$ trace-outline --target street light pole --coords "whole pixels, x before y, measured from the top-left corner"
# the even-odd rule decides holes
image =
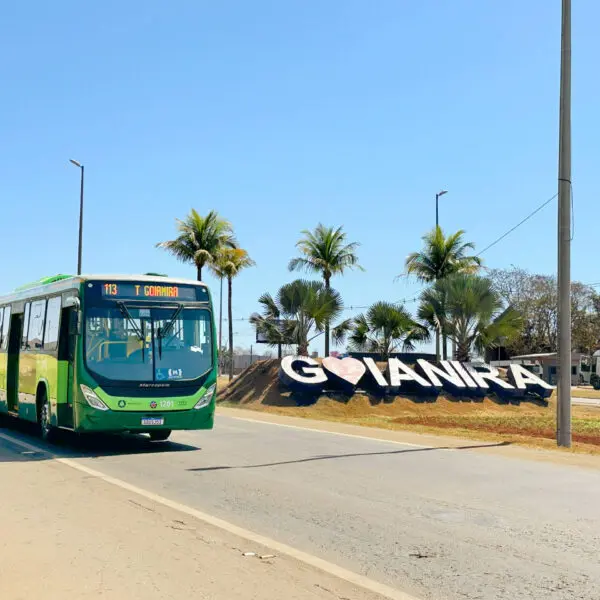
[[[84,197],[84,165],[75,160],[70,159],[71,163],[80,169],[81,178],[80,179],[80,199],[79,222],[78,252],[77,275],[81,275],[82,269],[82,252],[83,230],[83,219]]]
[[[571,447],[571,314],[570,293],[571,281],[570,266],[571,224],[571,54],[571,0],[562,0],[561,64],[559,144],[558,191],[558,329],[559,333],[558,346],[558,382],[557,427],[556,437],[558,446]]]
[[[447,193],[447,190],[442,190],[436,194],[436,227],[435,231],[437,232],[439,225],[439,197]],[[436,331],[436,361],[440,362],[439,361],[442,355],[440,352],[440,335],[439,331]],[[442,338],[443,350],[443,356],[445,357],[447,353],[447,349],[446,338],[444,337]]]
[[[222,351],[222,335],[223,313],[223,278],[221,275],[220,280],[220,296],[219,300],[220,304],[219,313],[219,329],[218,333],[219,353],[220,355]]]
[[[439,225],[439,197],[447,193],[447,190],[441,190],[440,192],[436,193],[436,230]]]

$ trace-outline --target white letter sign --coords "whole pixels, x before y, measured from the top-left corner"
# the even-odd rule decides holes
[[[302,356],[287,356],[282,359],[279,372],[281,381],[293,389],[321,390],[328,379],[323,370],[315,360],[311,358]],[[298,370],[294,369],[296,366]]]

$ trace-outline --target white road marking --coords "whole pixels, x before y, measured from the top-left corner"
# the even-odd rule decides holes
[[[282,543],[233,524],[198,510],[153,493],[78,463],[74,460],[60,457],[49,451],[0,432],[0,438],[33,452],[45,454],[57,462],[130,492],[134,493],[149,500],[188,515],[253,543],[267,547],[333,576],[364,589],[392,600],[420,600],[415,597],[359,574]]]
[[[228,415],[220,415],[221,417],[255,423],[271,425],[305,431],[341,436],[366,440],[400,445],[405,446],[421,448],[433,448],[434,446],[411,443],[395,440],[391,440],[374,437],[348,433],[338,432],[287,424],[278,423],[245,417],[240,417]],[[451,450],[451,448],[438,448],[441,450]]]

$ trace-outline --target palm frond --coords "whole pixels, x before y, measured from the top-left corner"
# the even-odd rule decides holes
[[[164,249],[181,261],[195,264],[199,269],[216,261],[218,253],[224,248],[237,248],[238,245],[230,223],[219,216],[217,212],[212,209],[204,218],[194,208],[190,212],[184,220],[176,219],[177,237],[173,240],[158,243],[157,247]]]
[[[359,314],[354,320],[353,327],[348,337],[350,348],[357,351],[377,352],[384,360],[400,346],[406,349],[413,349],[416,343],[429,340],[427,328],[414,320],[404,306],[386,302],[377,302],[370,306],[365,314]]]
[[[310,341],[317,334],[323,331],[325,324],[335,321],[343,311],[343,302],[338,291],[326,288],[323,282],[298,279],[281,287],[274,298],[269,294],[264,294],[258,299],[263,308],[261,315],[253,316],[251,322],[263,333],[267,332],[269,339],[280,339],[285,343],[293,343],[297,345],[299,350],[307,348]],[[339,323],[335,331],[335,335],[342,335],[347,329],[347,323]],[[278,326],[280,332],[276,338],[275,330]],[[273,324],[275,320],[281,321],[277,327]]]
[[[332,329],[332,338],[335,344],[339,345],[343,344],[348,334],[352,331],[353,323],[353,319],[346,319],[340,323]]]
[[[469,353],[473,350],[482,351],[486,348],[493,348],[503,339],[516,335],[521,328],[522,322],[520,315],[511,309],[505,309],[500,296],[490,279],[463,272],[450,275],[444,279],[439,280],[432,286],[421,294],[421,301],[417,315],[431,329],[448,336],[454,342],[461,353],[460,360],[467,360]]]
[[[314,231],[304,230],[300,233],[304,236],[295,244],[301,256],[293,258],[288,265],[290,271],[304,270],[321,274],[325,280],[329,280],[333,275],[342,274],[348,269],[355,269],[364,270],[359,264],[357,253],[359,244],[355,242],[347,243],[343,227],[334,228],[325,226],[319,222]]]
[[[281,318],[281,311],[276,301],[269,293],[265,293],[259,298],[258,302],[262,305],[263,309],[263,315],[266,319],[275,320]]]
[[[247,251],[243,249],[239,248],[222,247],[220,248],[211,264],[211,270],[217,277],[221,277],[229,279],[235,278],[242,270],[255,266],[255,261],[251,259]]]
[[[458,272],[476,273],[483,262],[480,257],[469,254],[469,250],[475,249],[473,243],[464,241],[464,231],[460,230],[446,237],[440,227],[437,227],[423,236],[423,249],[418,252],[413,252],[406,257],[405,264],[405,272],[409,275],[413,275],[421,281],[430,283]]]

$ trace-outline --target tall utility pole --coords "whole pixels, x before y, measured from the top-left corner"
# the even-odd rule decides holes
[[[436,193],[436,230],[439,225],[439,197],[447,193],[447,190],[442,190],[438,193]]]
[[[83,219],[84,197],[84,165],[77,161],[70,158],[71,163],[80,169],[80,199],[79,222],[78,254],[77,275],[81,275],[82,269],[82,250],[83,228]]]
[[[571,447],[571,315],[570,292],[571,280],[570,265],[571,223],[571,44],[571,0],[562,0],[561,65],[560,96],[559,160],[558,175],[558,328],[559,332],[558,347],[558,392],[557,415],[557,446]]]

